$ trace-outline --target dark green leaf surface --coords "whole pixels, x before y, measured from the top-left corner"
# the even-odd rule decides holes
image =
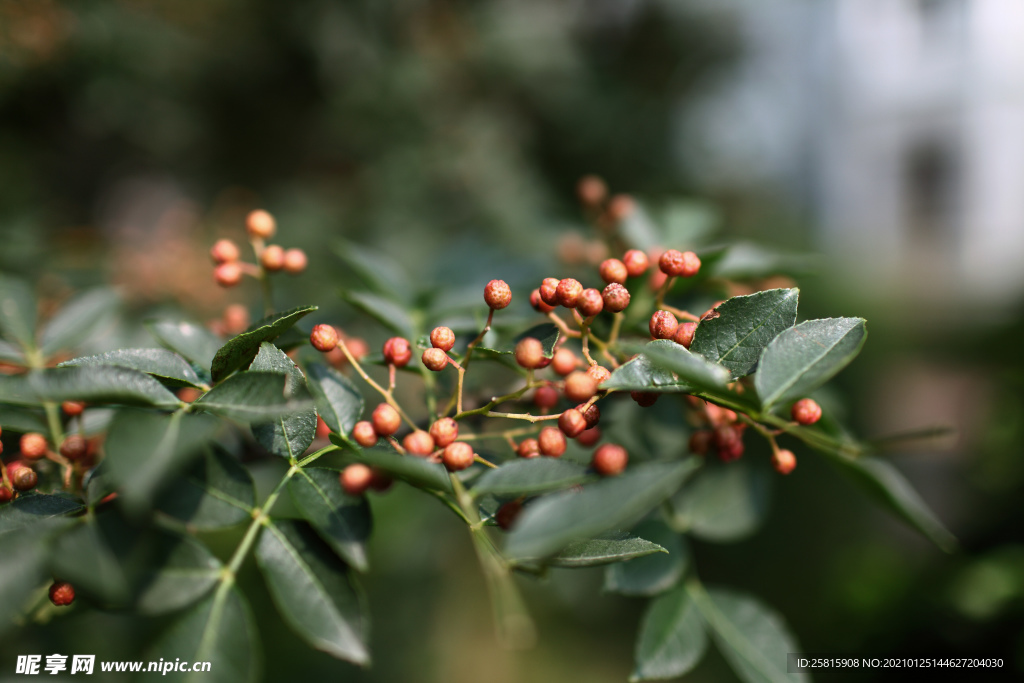
[[[135,514],[148,510],[154,495],[160,487],[169,484],[168,479],[188,466],[189,462],[200,454],[203,446],[213,438],[219,425],[217,420],[207,415],[176,412],[170,415],[133,410],[121,410],[113,420],[106,439],[104,464],[106,471],[120,490],[119,501]]]
[[[338,240],[334,250],[350,269],[356,273],[365,283],[379,293],[384,294],[396,301],[409,301],[413,288],[406,275],[405,270],[386,254],[362,245],[343,240]]]
[[[0,428],[14,432],[37,432],[46,433],[48,429],[45,413],[41,410],[18,406],[0,404]]]
[[[747,683],[798,683],[810,680],[804,673],[787,673],[787,654],[801,652],[795,639],[789,632],[782,618],[752,597],[721,589],[704,590],[698,583],[687,583],[687,590],[710,629],[718,647],[737,675]]]
[[[506,355],[513,354],[516,346],[523,338],[535,338],[541,342],[544,352],[544,356],[549,358],[553,356],[555,345],[559,337],[559,330],[553,323],[542,323],[514,336],[503,338],[495,331],[490,332],[477,348],[481,350]]]
[[[189,529],[210,530],[230,527],[251,519],[251,512],[255,504],[255,488],[250,474],[235,458],[219,449],[209,449],[205,457],[181,477],[177,478],[157,501],[156,508],[161,512],[186,525]]]
[[[689,533],[704,540],[719,542],[735,541],[747,537],[757,530],[767,514],[771,486],[770,471],[766,468],[752,465],[747,459],[727,464],[711,463],[689,482],[669,502],[672,513],[671,524],[678,532]]]
[[[124,543],[130,543],[130,537],[118,538],[116,533],[125,530],[111,514],[94,517],[83,517],[79,523],[69,528],[56,539],[51,560],[53,574],[73,584],[77,592],[105,604],[118,607],[127,605],[131,596],[128,576],[112,546],[112,541],[117,541],[119,548]]]
[[[258,679],[258,654],[260,646],[255,621],[242,595],[235,586],[219,588],[216,592],[184,613],[150,649],[147,659],[151,661],[179,659],[190,662],[211,662],[210,672],[173,672],[161,677],[162,681],[183,681],[189,683],[255,683]]]
[[[159,320],[146,322],[147,326],[154,338],[164,347],[177,353],[200,368],[209,368],[221,344],[220,340],[204,327],[186,322],[175,322]]]
[[[593,537],[602,532],[631,524],[674,492],[700,466],[696,458],[681,462],[644,464],[629,467],[623,474],[585,486],[582,492],[567,491],[548,495],[541,498],[525,509],[508,537],[506,550],[509,557],[520,559],[544,558],[557,552],[573,541]]]
[[[830,459],[839,465],[842,472],[847,475],[876,500],[917,529],[944,551],[951,552],[957,548],[957,540],[935,515],[899,471],[888,462],[877,458],[865,457],[856,459],[839,456],[835,456]]]
[[[199,386],[200,380],[191,366],[182,356],[165,349],[123,349],[96,355],[80,357],[62,363],[57,367],[94,366],[114,366],[132,369],[148,374],[175,386]]]
[[[168,546],[161,554],[159,563],[155,563],[150,567],[151,572],[144,578],[141,589],[136,598],[136,608],[142,613],[151,615],[162,614],[184,608],[200,599],[213,588],[219,579],[222,565],[202,544],[188,536],[171,537],[168,533]]]
[[[43,583],[46,578],[46,548],[34,531],[28,530],[23,532],[3,535],[1,541],[3,549],[0,553],[0,635],[13,626],[12,617],[19,616],[29,607],[26,603],[31,599],[33,589]]]
[[[681,585],[651,601],[642,619],[638,634],[635,655],[636,665],[629,681],[658,680],[680,677],[691,671],[701,660],[707,648],[707,637],[700,613],[685,587]]]
[[[452,493],[452,487],[447,471],[442,465],[429,462],[423,458],[399,454],[395,452],[382,449],[371,448],[347,454],[347,457],[356,462],[360,462],[378,468],[390,476],[407,482],[415,486]],[[330,440],[337,445],[346,446],[345,442],[333,433]]]
[[[41,348],[44,355],[48,357],[63,349],[71,349],[80,345],[116,308],[118,304],[117,293],[107,288],[99,288],[85,292],[66,304],[44,327],[41,336]]]
[[[365,497],[353,497],[346,495],[339,485],[338,472],[331,470],[311,467],[300,470],[289,482],[289,492],[296,507],[340,557],[360,572],[368,571],[368,566],[365,545],[371,530],[370,509]]]
[[[113,404],[151,406],[170,409],[177,408],[180,402],[175,395],[153,378],[143,373],[125,368],[109,366],[83,366],[67,368],[38,370],[26,375],[10,376],[0,376],[0,395],[8,402],[23,404],[37,404],[45,401],[60,402],[68,400],[79,400],[94,404],[108,403]]]
[[[807,396],[844,368],[860,351],[866,339],[866,320],[859,318],[832,318],[807,321],[780,333],[764,350],[754,379],[757,392],[764,408]]]
[[[284,374],[288,378],[285,387],[285,395],[289,400],[306,401],[310,407],[304,411],[278,417],[272,421],[253,425],[252,430],[257,442],[271,453],[290,459],[300,457],[310,445],[315,435],[317,421],[310,394],[306,386],[305,378],[297,366],[282,351],[272,344],[265,342],[261,347],[249,370]]]
[[[415,325],[411,316],[405,309],[389,299],[367,292],[360,292],[346,291],[341,294],[345,300],[361,312],[375,319],[383,325],[406,339],[414,338]]]
[[[308,411],[312,406],[312,400],[299,400],[289,399],[284,392],[288,377],[275,373],[247,371],[237,374],[220,383],[197,400],[193,405],[196,410],[203,410],[224,417],[250,423],[268,422],[282,416],[292,415]]]
[[[342,660],[365,666],[370,662],[368,647],[368,620],[363,599],[350,570],[307,525],[285,520],[275,520],[265,528],[258,544],[256,556],[272,596],[285,621],[312,646]]]
[[[594,478],[583,465],[555,458],[538,457],[524,460],[520,459],[509,462],[496,469],[488,470],[475,482],[472,491],[477,496],[492,494],[498,496],[532,494],[562,489]]]
[[[599,388],[621,391],[676,392],[689,392],[695,390],[692,386],[678,381],[670,371],[654,364],[645,355],[641,354],[613,371],[611,376],[601,384]]]
[[[605,571],[604,591],[632,596],[654,596],[667,590],[677,583],[685,571],[689,563],[689,551],[683,538],[659,520],[647,520],[636,527],[634,531],[637,535],[663,547],[667,552],[639,558],[610,566]]]
[[[593,539],[573,542],[568,545],[560,552],[544,563],[550,566],[569,568],[575,568],[604,565],[656,554],[662,554],[667,551],[657,544],[624,532],[610,532]]]
[[[363,398],[359,392],[345,376],[333,368],[320,363],[312,363],[306,366],[308,385],[314,399],[317,412],[333,433],[349,434],[362,414],[364,406]]]
[[[0,534],[27,527],[33,526],[55,518],[65,517],[84,511],[84,507],[80,501],[62,496],[31,493],[20,496],[11,503],[0,506]]]
[[[794,288],[768,290],[745,296],[734,297],[717,306],[718,317],[701,321],[697,328],[690,350],[701,355],[709,361],[721,364],[729,369],[734,377],[743,377],[754,370],[765,347],[782,331],[794,325],[796,320],[799,290]]]
[[[18,343],[24,348],[34,348],[36,321],[36,304],[34,295],[29,285],[23,281],[10,277],[0,275],[0,334],[5,338]]]
[[[233,372],[250,364],[258,353],[262,343],[272,341],[281,335],[305,315],[317,310],[317,306],[303,306],[269,316],[251,326],[248,330],[227,341],[216,353],[211,363],[211,375],[214,382],[219,382]]]
[[[701,389],[714,392],[724,390],[731,378],[729,370],[722,366],[708,361],[698,354],[692,353],[684,347],[671,340],[655,340],[638,349],[656,366],[676,374],[679,381]]]

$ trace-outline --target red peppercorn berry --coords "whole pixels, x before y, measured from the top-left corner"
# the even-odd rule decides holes
[[[386,340],[383,346],[383,354],[385,362],[396,367],[404,367],[408,364],[412,357],[412,351],[409,341],[401,337],[393,337]]]
[[[263,251],[260,256],[260,262],[265,271],[272,272],[276,272],[282,270],[285,264],[285,250],[279,245],[268,245]]]
[[[602,435],[600,427],[592,427],[585,430],[575,438],[581,446],[588,447],[595,445],[600,439]]]
[[[642,250],[633,249],[626,252],[623,257],[622,261],[626,268],[629,277],[638,277],[647,271],[649,264],[649,260],[646,254]]]
[[[592,317],[597,315],[603,310],[604,304],[602,294],[599,290],[593,288],[589,288],[583,290],[579,296],[576,307],[580,314],[586,318]]]
[[[566,451],[566,440],[564,435],[558,428],[552,427],[544,427],[538,435],[539,452],[543,455],[551,457],[559,457]]]
[[[673,340],[677,343],[688,349],[690,348],[697,328],[697,322],[683,322],[678,324],[677,330],[673,336]]]
[[[576,406],[575,409],[580,412],[585,419],[587,428],[591,428],[595,426],[599,423],[601,413],[596,403],[587,407],[585,402]]]
[[[620,259],[611,258],[602,262],[599,268],[599,272],[602,279],[607,283],[613,283],[624,284],[629,274],[625,264]]]
[[[435,447],[434,440],[426,431],[417,429],[405,437],[402,444],[405,450],[412,455],[423,456],[427,456],[433,453]]]
[[[780,449],[773,454],[772,459],[772,465],[777,472],[784,475],[791,473],[797,464],[795,456],[790,450]]]
[[[53,605],[60,607],[71,605],[74,601],[75,597],[75,592],[72,584],[65,582],[55,581],[49,589],[49,598]]]
[[[0,505],[9,502],[13,497],[13,491],[9,488],[1,484],[0,485]]]
[[[551,366],[553,371],[560,376],[566,376],[575,370],[578,364],[578,358],[570,349],[563,347],[557,350],[553,357]]]
[[[233,241],[226,239],[220,239],[211,247],[210,256],[215,263],[219,264],[237,261],[240,257],[240,252],[238,247]]]
[[[609,378],[611,375],[610,371],[602,366],[598,365],[592,365],[587,369],[586,374],[595,380],[598,385]]]
[[[45,456],[48,450],[48,446],[46,438],[41,433],[30,432],[22,435],[20,439],[20,449],[22,457],[28,460],[36,460]]]
[[[580,179],[577,185],[577,195],[582,204],[589,207],[597,207],[604,201],[607,196],[607,185],[600,177],[593,175],[587,175]]]
[[[568,437],[573,438],[581,434],[587,427],[586,421],[582,414],[576,409],[568,409],[562,413],[558,420],[559,429]]]
[[[507,531],[510,530],[514,524],[522,509],[522,503],[518,499],[504,503],[495,514],[495,520],[500,529]]]
[[[545,314],[553,311],[555,307],[546,303],[543,299],[539,288],[533,290],[530,295],[530,302],[532,307],[537,311]]]
[[[214,280],[221,286],[227,288],[233,287],[239,284],[243,275],[242,270],[237,262],[229,262],[218,265],[214,270]]]
[[[672,313],[663,310],[659,310],[652,314],[649,323],[649,330],[652,337],[656,339],[671,339],[676,333],[678,326],[678,321]]]
[[[617,283],[613,283],[606,286],[602,293],[603,308],[609,312],[616,313],[625,310],[628,306],[630,302],[630,292],[622,285]]]
[[[337,330],[333,326],[325,324],[317,324],[312,330],[310,336],[310,342],[313,347],[320,352],[327,353],[335,349],[338,345],[339,338]]]
[[[565,381],[564,390],[566,396],[570,401],[579,402],[583,402],[588,400],[597,392],[597,383],[594,378],[584,372],[579,371],[575,371],[568,376]]]
[[[443,448],[448,446],[456,440],[458,436],[458,423],[453,419],[449,417],[445,417],[436,421],[430,426],[429,433],[437,447]]]
[[[533,438],[527,438],[518,444],[517,449],[517,455],[522,458],[528,458],[526,459],[537,457],[540,455],[540,449],[538,440]]]
[[[577,280],[570,278],[566,278],[559,282],[556,292],[556,299],[558,305],[568,308],[575,308],[579,297],[583,290],[582,284]]]
[[[449,362],[449,358],[445,351],[439,348],[431,348],[425,350],[422,355],[421,359],[425,367],[434,372],[438,372],[444,369]]]
[[[485,301],[491,309],[497,310],[505,308],[510,304],[512,295],[510,287],[503,280],[492,280],[485,286],[484,295]]]
[[[602,476],[615,476],[622,473],[628,464],[628,453],[623,447],[616,444],[604,444],[594,452],[592,460],[592,466],[595,471]]]
[[[59,447],[60,454],[69,460],[77,460],[84,456],[88,450],[88,445],[84,437],[77,434],[73,434],[67,436]]]
[[[559,392],[552,386],[548,385],[544,385],[539,387],[535,390],[533,399],[534,403],[537,407],[545,410],[553,408],[558,404],[559,396]]]
[[[559,304],[557,293],[557,289],[561,281],[556,278],[545,278],[538,290],[542,301],[553,308]]]
[[[339,476],[340,483],[344,492],[350,496],[356,497],[364,495],[371,485],[373,481],[374,474],[370,467],[363,464],[357,463],[349,465],[343,469]]]
[[[371,420],[374,430],[378,436],[385,437],[391,436],[397,432],[401,425],[401,419],[399,414],[395,408],[386,403],[380,403],[374,410],[371,416]]]
[[[307,256],[303,250],[296,248],[285,250],[283,267],[286,272],[292,275],[297,275],[304,271],[307,266],[308,262]]]
[[[442,461],[445,467],[451,472],[463,470],[471,466],[474,460],[474,452],[472,446],[465,442],[456,441],[445,447],[442,457]]]
[[[451,351],[455,343],[455,334],[449,327],[440,326],[435,328],[431,331],[430,338],[431,345],[435,348],[440,349],[445,352]]]
[[[515,347],[514,354],[517,363],[522,367],[526,369],[536,369],[544,366],[547,359],[545,358],[543,346],[541,342],[534,338],[528,337],[519,341]]]
[[[801,425],[810,425],[815,423],[821,418],[822,412],[820,405],[813,400],[808,398],[804,398],[793,404],[791,414],[794,421]]]
[[[649,407],[655,404],[660,396],[660,393],[651,392],[631,391],[630,396],[636,403],[642,407]]]
[[[265,210],[258,209],[249,213],[246,219],[246,229],[250,237],[264,239],[268,239],[273,236],[276,230],[276,222],[273,216]]]
[[[352,431],[352,436],[356,443],[365,448],[369,448],[375,446],[379,437],[372,423],[364,420],[356,422]]]

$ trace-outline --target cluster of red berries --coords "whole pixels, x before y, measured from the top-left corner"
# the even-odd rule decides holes
[[[283,271],[296,276],[305,270],[308,260],[304,251],[296,248],[285,249],[275,244],[264,244],[276,233],[276,222],[272,215],[263,210],[254,210],[246,217],[246,229],[260,265],[258,266],[240,261],[240,248],[230,239],[220,239],[211,247],[210,255],[215,263],[214,280],[223,287],[234,287],[240,283],[243,275],[247,274],[260,278],[266,273]]]
[[[47,458],[68,466],[77,463],[81,463],[87,466],[91,464],[95,444],[78,434],[69,434],[65,436],[55,454],[51,449],[48,440],[42,433],[28,432],[21,436],[19,442],[19,457],[3,466],[0,479],[0,504],[10,502],[16,493],[22,493],[33,490],[39,484],[39,477],[33,464],[43,459]],[[62,404],[62,410],[69,418],[81,415],[86,406],[83,402],[68,401]],[[4,450],[0,442],[0,454]]]
[[[699,455],[706,455],[712,447],[716,450],[718,457],[724,462],[729,462],[740,458],[744,452],[743,434],[748,424],[741,421],[735,412],[710,403],[706,404],[694,398],[691,403],[704,406],[702,416],[709,428],[695,431],[691,436],[689,448],[692,453]]]
[[[369,354],[369,347],[363,339],[347,335],[339,328],[325,324],[318,324],[313,329],[310,336],[311,345],[319,351],[325,354],[326,359],[335,367],[340,368],[346,365],[348,359],[341,347],[342,342],[349,353],[357,362]]]

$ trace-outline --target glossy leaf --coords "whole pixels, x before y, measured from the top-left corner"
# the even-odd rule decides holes
[[[306,368],[309,388],[313,396],[318,414],[334,433],[349,434],[356,423],[361,417],[364,407],[363,397],[347,378],[335,369],[320,363],[310,363]]]
[[[603,565],[631,560],[635,558],[667,553],[665,549],[655,543],[624,532],[609,532],[594,539],[572,542],[556,555],[548,559],[545,564],[556,567],[575,568]]]
[[[148,659],[153,662],[161,658],[167,661],[211,662],[210,672],[174,672],[161,676],[161,680],[194,683],[255,683],[258,679],[258,654],[260,647],[254,618],[242,595],[235,587],[221,585],[213,594],[184,613],[174,623],[150,649]]]
[[[410,340],[414,338],[415,325],[411,316],[406,310],[391,300],[368,292],[346,291],[342,293],[345,300],[361,312],[373,318],[392,331],[405,338]]]
[[[199,530],[212,530],[230,527],[252,519],[251,512],[255,505],[255,488],[249,472],[232,456],[219,449],[208,449],[204,458],[183,475],[175,479],[158,499],[155,505],[157,510],[192,529]]]
[[[348,459],[375,467],[392,477],[405,481],[415,486],[452,493],[452,487],[447,471],[442,465],[430,462],[423,458],[411,456],[404,456],[389,450],[371,448],[347,454]],[[336,434],[331,434],[331,441],[337,445],[346,446],[345,442]]]
[[[866,320],[859,318],[832,318],[807,321],[780,333],[764,350],[755,378],[755,386],[764,408],[807,396],[844,368],[860,351],[866,339]]]
[[[668,501],[672,512],[670,523],[676,531],[691,534],[704,540],[719,542],[736,541],[753,534],[763,522],[768,510],[771,482],[769,469],[752,465],[748,460],[726,464],[711,463],[686,484],[680,492]]]
[[[78,500],[63,496],[33,493],[28,493],[20,496],[10,503],[0,506],[0,534],[41,524],[48,521],[77,514],[84,511],[84,505]]]
[[[568,491],[548,495],[537,500],[523,511],[508,539],[506,551],[508,556],[518,559],[542,558],[554,554],[573,541],[593,537],[599,533],[631,524],[674,492],[700,465],[694,458],[680,462],[644,464],[630,467],[623,474],[585,486],[581,492]]]
[[[704,623],[697,607],[686,588],[680,585],[651,601],[642,619],[637,638],[635,655],[636,665],[629,681],[657,680],[675,678],[688,673],[699,663],[707,649],[707,637]]]
[[[39,432],[45,434],[48,430],[45,413],[41,410],[18,406],[0,404],[0,428],[14,432]]]
[[[76,358],[62,363],[57,367],[96,366],[114,366],[128,368],[145,373],[174,386],[198,386],[201,381],[191,366],[184,358],[173,352],[165,349],[122,349],[101,354]]]
[[[268,422],[282,416],[292,415],[308,411],[312,406],[312,401],[289,399],[284,392],[288,377],[275,373],[247,371],[234,375],[216,386],[192,404],[195,409],[209,412],[219,416],[250,423]]]
[[[257,322],[244,332],[227,341],[216,353],[211,363],[211,376],[214,382],[219,382],[236,370],[249,365],[257,355],[263,342],[271,342],[293,326],[296,322],[309,313],[317,310],[317,306],[303,306],[269,316]]]
[[[151,334],[162,346],[177,353],[200,368],[209,368],[222,342],[205,327],[186,322],[176,322],[157,320],[146,323]]]
[[[365,666],[370,662],[368,647],[368,620],[363,598],[349,569],[307,525],[285,520],[275,520],[265,528],[258,544],[256,556],[274,601],[286,622],[312,646],[342,660]]]
[[[787,673],[787,654],[802,652],[781,617],[752,597],[731,591],[716,589],[705,590],[695,582],[686,584],[687,591],[713,634],[716,644],[737,675],[747,683],[789,683],[809,681],[809,677],[801,673]]]
[[[610,377],[600,384],[600,388],[618,391],[677,392],[688,392],[693,391],[694,387],[680,381],[668,370],[653,363],[645,355],[641,354],[613,371]]]
[[[676,374],[681,382],[702,389],[714,392],[724,390],[731,378],[729,370],[722,366],[708,361],[698,354],[691,352],[681,345],[671,340],[655,340],[638,349],[656,366]]]
[[[365,497],[353,497],[346,495],[339,485],[338,472],[331,470],[311,467],[300,470],[289,482],[289,492],[296,507],[340,557],[360,572],[368,571],[368,566],[365,545],[371,530],[371,520],[370,509]]]
[[[162,614],[180,609],[196,602],[212,589],[219,579],[222,565],[202,544],[188,536],[173,536],[165,533],[166,540],[158,561],[149,566],[148,575],[144,577],[140,592],[136,597],[135,606],[142,613],[151,615]]]
[[[654,596],[667,590],[679,581],[689,563],[689,551],[682,537],[659,520],[648,520],[637,526],[634,531],[637,535],[663,547],[667,552],[652,555],[609,566],[605,571],[604,591],[632,596]]]
[[[153,496],[159,488],[167,484],[170,477],[186,468],[192,459],[200,455],[202,447],[213,438],[219,426],[218,420],[207,415],[176,412],[170,415],[132,410],[121,410],[113,420],[106,439],[104,466],[119,490],[119,499],[126,508],[137,514],[149,509]]]
[[[298,458],[306,451],[315,436],[317,421],[310,394],[306,386],[305,378],[297,366],[282,351],[272,344],[264,342],[251,365],[249,370],[284,374],[288,378],[285,387],[285,396],[290,400],[303,401],[309,404],[309,408],[300,412],[280,416],[269,422],[254,424],[252,428],[253,434],[259,444],[272,453],[288,459]]]
[[[799,290],[794,288],[768,290],[745,296],[732,297],[716,308],[717,317],[701,321],[696,330],[690,350],[701,355],[709,361],[723,365],[732,372],[733,377],[743,377],[754,370],[765,347],[782,331],[793,326],[796,320]]]
[[[542,323],[516,335],[504,339],[498,336],[497,332],[493,331],[488,334],[477,348],[481,350],[504,355],[514,354],[515,347],[522,340],[526,338],[534,338],[541,342],[545,357],[549,358],[553,356],[556,344],[560,334],[557,326],[551,323]]]
[[[472,491],[477,496],[491,494],[500,496],[533,494],[562,489],[594,478],[583,465],[555,458],[538,457],[524,460],[514,460],[484,473],[474,484]]]
[[[41,349],[44,355],[48,357],[61,350],[74,348],[81,344],[118,306],[118,298],[115,292],[106,288],[99,288],[85,292],[63,306],[43,328],[41,338]]]
[[[109,513],[102,515],[83,517],[79,523],[69,528],[55,540],[51,561],[53,574],[73,584],[77,592],[109,606],[123,607],[128,605],[131,595],[129,576],[113,547],[124,548],[137,535],[125,527],[118,518]]]
[[[5,338],[18,343],[24,348],[34,348],[36,321],[36,304],[34,295],[29,285],[21,280],[6,276],[0,275],[0,334]]]
[[[957,540],[944,526],[899,471],[888,462],[879,458],[865,457],[854,459],[841,456],[835,456],[830,459],[840,466],[840,470],[860,486],[877,501],[922,533],[944,551],[951,552],[957,548]]]
[[[8,402],[23,404],[37,404],[45,401],[58,402],[73,400],[84,401],[91,404],[113,404],[149,406],[172,409],[177,408],[180,402],[175,395],[153,378],[143,373],[125,368],[109,366],[84,366],[78,367],[38,370],[25,375],[11,376],[0,376],[0,395]]]

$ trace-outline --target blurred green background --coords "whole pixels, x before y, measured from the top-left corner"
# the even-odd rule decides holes
[[[259,308],[256,285],[225,291],[213,286],[206,250],[217,237],[241,238],[243,215],[259,205],[278,216],[280,242],[309,252],[310,272],[281,282],[277,307],[316,302],[320,316],[378,346],[387,333],[341,302],[340,286],[353,280],[332,252],[338,238],[375,246],[400,261],[417,284],[445,290],[503,277],[522,296],[541,276],[571,271],[564,261],[587,228],[575,198],[576,180],[589,172],[650,203],[699,199],[721,232],[703,242],[732,238],[823,257],[779,267],[799,277],[802,318],[855,315],[869,319],[870,342],[856,363],[831,384],[834,410],[866,437],[937,424],[955,427],[957,436],[893,453],[892,458],[962,542],[962,553],[945,555],[867,501],[812,453],[800,451],[796,473],[777,480],[763,528],[742,543],[696,543],[696,564],[703,581],[753,592],[785,616],[805,651],[834,654],[1003,657],[1007,668],[971,679],[1024,676],[1024,459],[1024,364],[1020,363],[1021,288],[996,261],[980,281],[986,254],[1021,255],[1012,205],[985,235],[973,234],[971,180],[991,148],[965,134],[952,156],[928,146],[937,129],[927,73],[903,75],[922,90],[922,106],[897,108],[913,140],[904,163],[847,158],[841,151],[893,122],[849,114],[878,94],[857,81],[845,84],[840,40],[868,65],[878,58],[837,1],[812,11],[789,1],[770,11],[744,2],[598,1],[320,1],[0,0],[0,269],[30,278],[49,301],[102,281],[119,285],[134,320],[175,309],[208,321],[233,301]],[[540,626],[540,644],[530,653],[505,653],[495,644],[486,595],[467,535],[436,502],[399,487],[374,501],[376,525],[367,589],[372,610],[374,667],[364,672],[310,650],[282,625],[254,570],[241,579],[259,617],[267,680],[440,681],[624,681],[643,602],[600,594],[601,572],[556,570],[547,583],[523,583]],[[15,655],[26,653],[94,653],[107,660],[135,658],[164,624],[78,610],[8,635],[0,643],[0,681],[13,676]],[[893,2],[928,26],[974,26],[965,2]],[[716,654],[687,680],[735,680]],[[858,183],[857,168],[884,179],[893,163],[903,174],[897,188]],[[818,680],[903,680],[903,672],[862,671]],[[808,122],[806,135],[774,135],[781,121]],[[128,325],[113,336],[129,343],[152,343]],[[803,35],[811,39],[791,55],[772,47]],[[897,48],[902,47],[899,18],[884,14]],[[894,201],[907,208],[886,220],[876,209]],[[1021,61],[1005,62],[1008,81],[1019,78]],[[746,457],[766,467],[767,454],[751,446]],[[968,93],[963,112],[992,95]],[[1011,151],[1018,131],[998,128]]]

